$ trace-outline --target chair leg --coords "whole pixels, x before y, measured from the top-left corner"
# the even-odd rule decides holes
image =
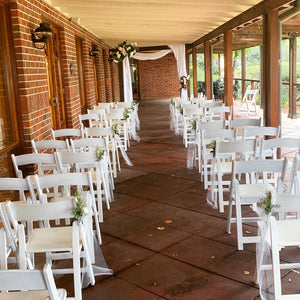
[[[238,250],[243,250],[243,239],[242,224],[242,220],[241,207],[240,203],[238,199],[236,199],[235,208],[236,206],[236,216],[237,232]]]
[[[73,270],[74,286],[74,290],[75,300],[82,300],[82,294],[81,279],[80,262],[79,233],[77,222],[74,222],[73,225],[72,244],[73,242]]]
[[[0,233],[0,269],[3,270],[7,270],[7,248],[6,235],[4,229],[5,228],[1,228]]]

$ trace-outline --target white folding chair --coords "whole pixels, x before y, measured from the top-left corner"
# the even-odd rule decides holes
[[[216,106],[210,108],[210,113],[211,114],[207,115],[207,120],[222,120],[226,119],[229,123],[232,118],[232,106]]]
[[[120,169],[119,155],[118,153],[117,144],[114,131],[111,127],[103,128],[98,128],[94,127],[92,128],[85,128],[85,134],[87,138],[105,138],[106,140],[107,146],[111,154],[114,177],[117,177],[117,163],[119,171]]]
[[[228,205],[229,201],[224,201],[223,194],[224,190],[229,190],[229,188],[231,181],[222,177],[226,175],[231,175],[232,169],[232,163],[234,160],[245,159],[247,160],[255,155],[256,151],[256,140],[248,140],[246,141],[236,141],[230,142],[216,141],[215,157],[214,163],[216,164],[212,167],[212,183],[211,190],[212,196],[215,200],[215,194],[218,194],[219,206],[219,211],[224,213],[224,205]],[[214,200],[215,204],[217,202]]]
[[[214,159],[214,155],[211,148],[211,143],[214,141],[234,141],[236,137],[236,132],[235,130],[225,129],[215,129],[211,130],[202,130],[201,133],[201,148],[202,146],[201,154],[202,152],[201,158],[202,160],[200,165],[202,166],[201,177],[201,179],[204,178],[204,189],[208,189],[208,186],[212,185],[212,178],[211,180],[212,174],[212,163]],[[209,177],[210,174],[210,179]]]
[[[98,125],[103,123],[100,123],[100,118],[98,112],[96,113],[91,113],[83,114],[79,114],[79,120],[81,127],[81,128],[97,126]],[[86,126],[87,124],[88,122],[88,126]]]
[[[95,198],[94,197],[94,191],[92,179],[90,172],[85,173],[71,173],[55,174],[44,176],[37,176],[36,174],[34,178],[35,182],[35,186],[40,202],[43,203],[52,202],[50,203],[58,202],[67,198],[73,198],[76,190],[82,192],[86,190],[90,191],[91,195],[91,205],[96,231],[96,233],[99,244],[101,244],[101,235],[98,216]],[[49,194],[50,189],[53,193]]]
[[[239,109],[238,114],[238,116],[241,112],[246,111],[247,115],[251,112],[251,106],[255,108],[254,109],[255,114],[257,114],[256,105],[256,99],[255,99],[257,92],[258,94],[258,89],[247,89],[241,101],[241,105]],[[246,110],[243,110],[243,105],[246,104]]]
[[[90,207],[90,200],[86,192],[87,214],[83,221],[85,225],[76,221],[70,226],[34,228],[32,231],[28,231],[28,238],[26,241],[24,227],[18,222],[46,222],[48,225],[50,220],[69,218],[73,217],[72,211],[74,207],[74,200],[67,200],[53,203],[31,204],[25,204],[21,205],[10,202],[7,205],[8,213],[13,226],[18,231],[19,237],[19,253],[20,265],[22,269],[26,269],[26,256],[32,256],[36,253],[46,253],[46,262],[52,264],[53,260],[71,259],[73,263],[72,268],[56,269],[52,270],[54,274],[73,274],[74,280],[74,289],[75,299],[82,300],[81,289],[82,289],[81,280],[81,272],[89,274],[90,284],[94,285],[95,281],[92,264],[94,257],[92,245],[93,241]],[[80,256],[84,257],[84,262],[81,269]]]
[[[70,128],[63,128],[65,129],[61,129],[53,130],[52,128],[52,135],[54,140],[61,137],[62,138],[73,138],[77,137],[78,138],[82,138],[83,136],[83,132],[82,128],[78,129]]]
[[[12,299],[17,300],[25,299],[36,300],[46,299],[55,300],[65,300],[67,296],[66,290],[62,289],[58,289],[57,290],[52,271],[49,264],[45,264],[42,270],[21,270],[17,269],[13,270],[4,270],[0,271],[0,300],[8,300]],[[78,298],[75,300],[79,300]]]
[[[63,174],[65,171],[65,166],[69,166],[68,170],[74,169],[75,172],[85,172],[90,171],[92,180],[96,187],[95,194],[97,196],[98,210],[99,221],[103,222],[103,212],[102,201],[105,201],[108,209],[110,209],[110,202],[112,202],[110,188],[110,184],[108,170],[105,169],[105,153],[103,153],[103,161],[97,157],[97,150],[91,150],[87,152],[73,152],[69,153],[59,152],[56,153],[58,168]]]
[[[229,127],[232,129],[238,128],[253,127],[260,127],[261,125],[261,118],[246,118],[248,119],[242,118],[244,119],[235,119],[230,121],[230,123]]]
[[[200,174],[202,171],[202,164],[201,166],[202,160],[202,146],[201,141],[202,143],[201,134],[201,130],[214,130],[225,129],[225,120],[216,120],[218,121],[203,122],[205,121],[199,122],[197,122],[196,127],[197,127],[196,130],[196,159],[198,159],[198,168]]]
[[[256,243],[260,240],[258,236],[243,236],[243,223],[256,223],[259,219],[257,216],[253,217],[242,217],[242,207],[253,205],[255,209],[257,203],[262,199],[266,197],[266,193],[270,192],[273,194],[277,192],[277,187],[274,183],[273,177],[276,173],[276,179],[279,175],[284,181],[288,168],[288,159],[283,160],[259,160],[237,161],[233,161],[232,168],[231,184],[229,200],[227,231],[229,234],[231,231],[231,223],[237,223],[237,236],[238,250],[243,250],[243,245],[246,243]],[[232,217],[232,207],[234,201],[235,203],[235,218]],[[243,174],[245,177],[245,183],[241,184],[239,179]]]
[[[112,107],[113,107],[113,103],[112,102],[108,103],[105,103],[99,102],[97,106],[96,104],[94,107],[94,109],[105,109],[107,114],[108,113],[109,113]]]

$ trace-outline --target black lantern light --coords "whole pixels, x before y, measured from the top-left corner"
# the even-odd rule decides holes
[[[49,40],[53,33],[53,30],[46,24],[48,23],[40,23],[40,27],[36,28],[34,32],[31,36],[34,47],[38,49],[44,49],[46,44]],[[37,43],[42,43],[42,45],[38,47],[36,44]]]
[[[93,46],[93,47],[89,52],[90,57],[93,57],[99,54],[100,54],[100,50],[95,46]]]

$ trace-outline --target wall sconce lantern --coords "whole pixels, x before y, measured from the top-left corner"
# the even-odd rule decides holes
[[[95,46],[93,46],[93,47],[89,52],[90,57],[94,57],[99,54],[100,54],[100,50]]]
[[[53,33],[53,30],[45,23],[40,23],[40,25],[39,27],[35,29],[34,33],[32,33],[31,38],[35,48],[40,49],[44,49],[46,45]],[[37,43],[41,43],[43,44],[39,47],[35,44]]]

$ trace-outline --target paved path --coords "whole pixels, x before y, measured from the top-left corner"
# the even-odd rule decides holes
[[[101,227],[104,242],[102,248],[108,266],[115,271],[115,275],[110,277],[98,277],[96,285],[83,291],[83,300],[99,299],[106,300],[186,299],[190,300],[219,299],[226,300],[257,299],[259,291],[252,281],[255,268],[255,245],[246,246],[246,250],[237,252],[235,226],[232,235],[225,234],[225,215],[219,213],[208,206],[205,200],[205,193],[197,170],[186,170],[186,149],[183,147],[181,137],[175,136],[169,129],[169,100],[153,100],[141,102],[139,113],[141,122],[140,143],[132,145],[128,153],[135,166],[131,168],[124,165],[116,181],[115,200],[110,211],[105,210],[104,221]],[[255,227],[248,226],[248,233],[255,232]]]

